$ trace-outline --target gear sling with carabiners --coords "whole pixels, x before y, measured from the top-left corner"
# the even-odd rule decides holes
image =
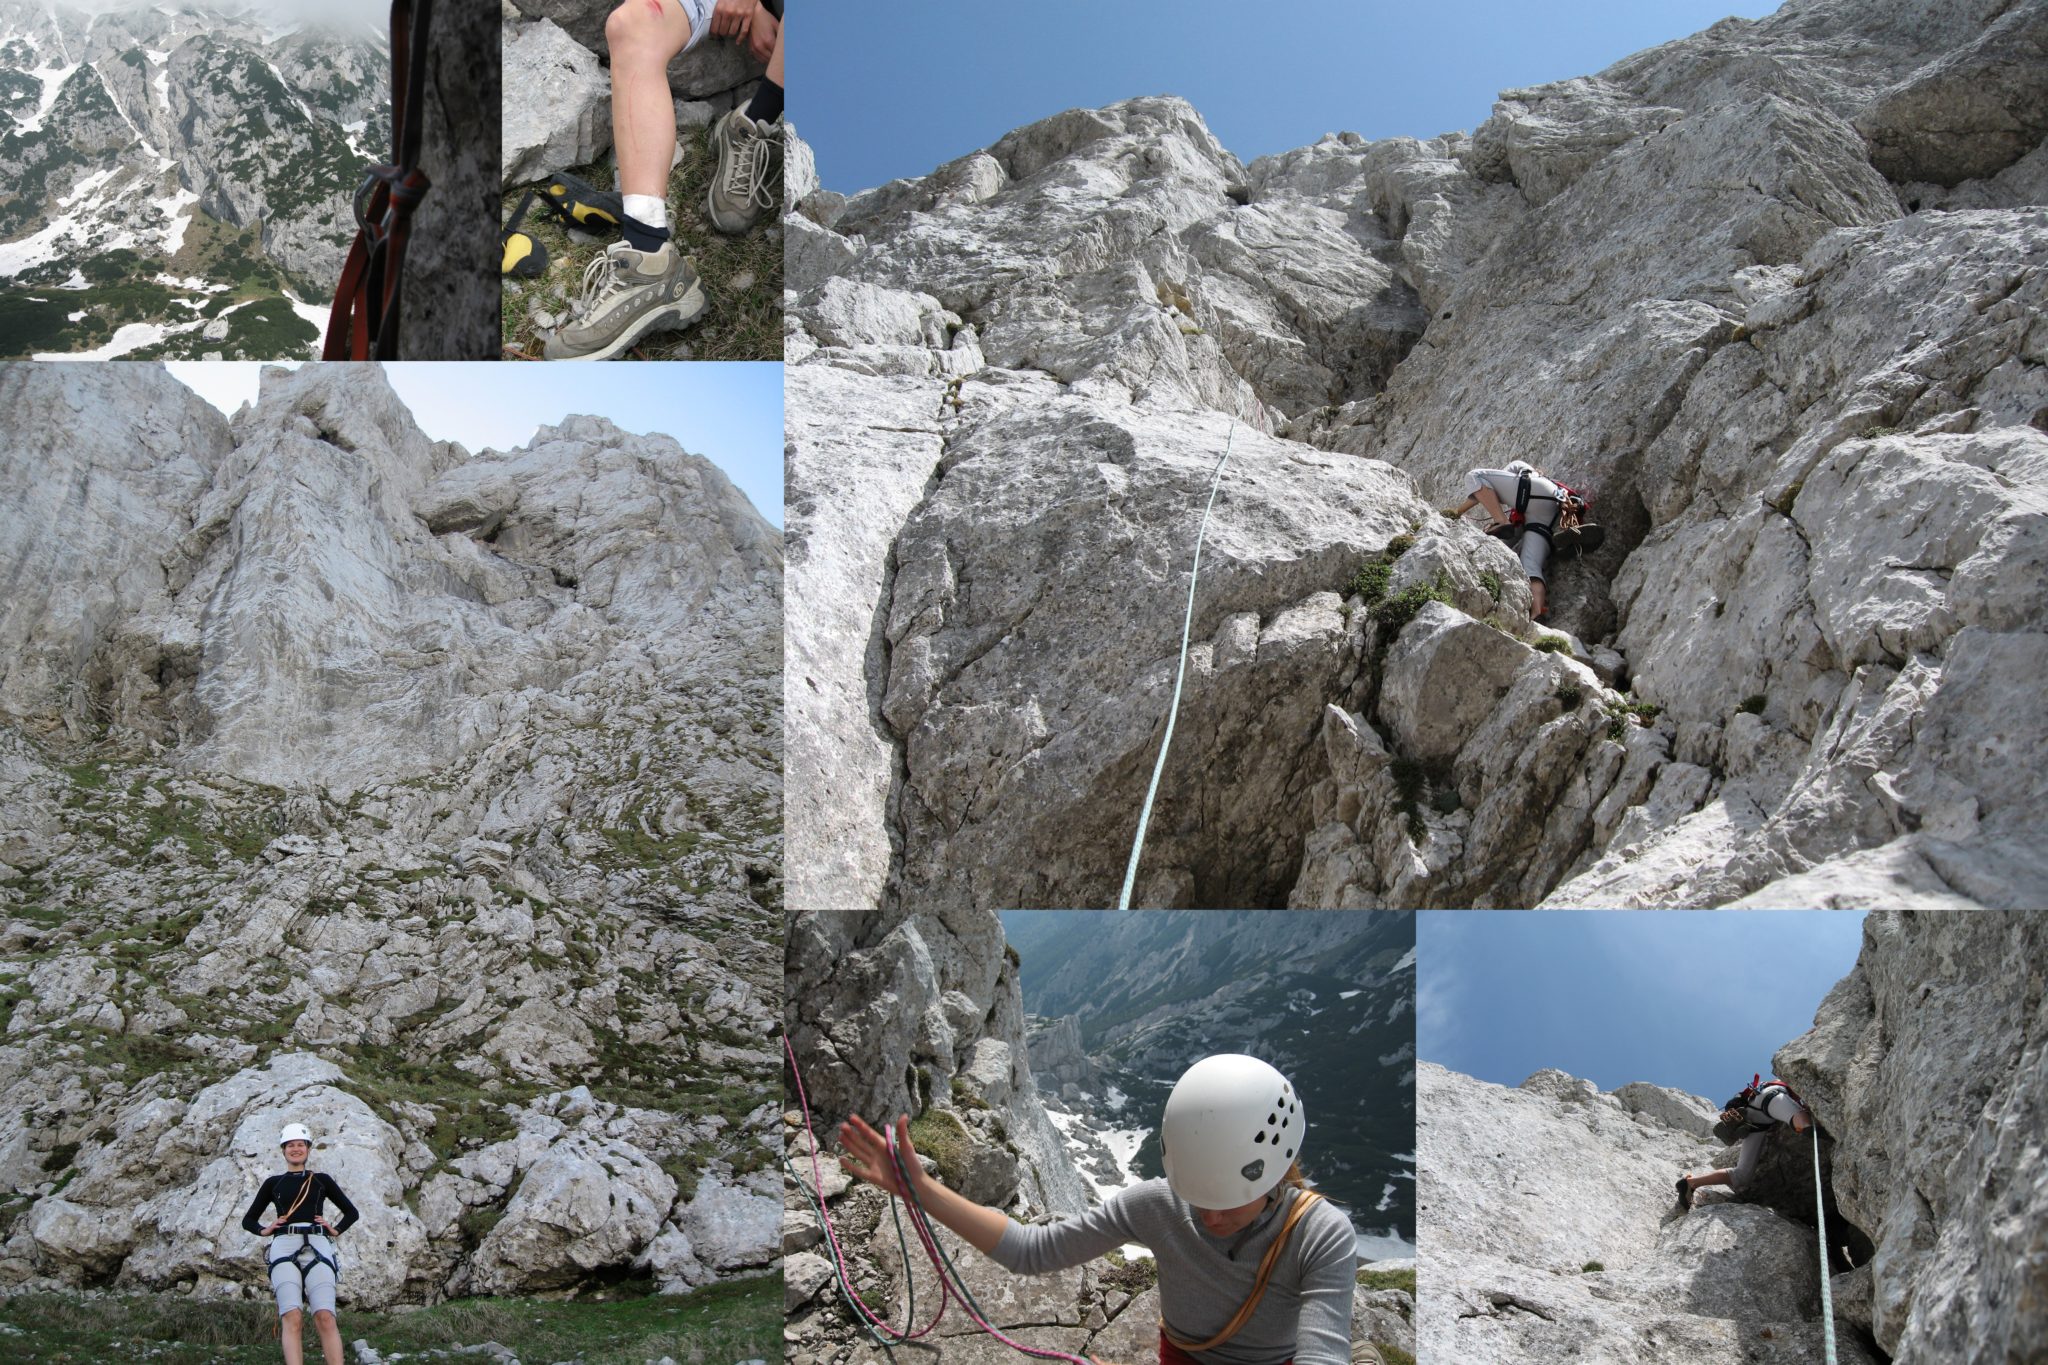
[[[413,213],[431,186],[418,164],[424,114],[427,39],[433,0],[392,0],[390,33],[392,72],[392,164],[369,166],[352,202],[359,229],[338,282],[322,354],[324,360],[396,359],[403,264]]]

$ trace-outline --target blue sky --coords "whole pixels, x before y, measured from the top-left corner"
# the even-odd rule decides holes
[[[1860,945],[1861,912],[1470,912],[1444,911],[1418,915],[1418,1050],[1422,1059],[1510,1087],[1547,1065],[1590,1079],[1604,1089],[1642,1079],[1723,1101],[1758,1071],[1769,1075],[1773,1050],[1808,1030],[1822,997],[1852,968]]]
[[[1499,0],[1445,0],[1426,6],[1371,0],[1305,0],[1278,6],[1208,0],[959,4],[930,0],[882,0],[878,3],[809,6],[793,17],[789,117],[815,150],[822,183],[848,194],[897,177],[922,175],[943,162],[989,144],[1011,129],[1069,107],[1095,107],[1139,95],[1172,93],[1193,102],[1224,146],[1244,160],[1313,143],[1328,131],[1425,137],[1478,126],[1500,90],[1595,73],[1625,55],[1697,32],[1726,17],[1760,18],[1778,6],[1753,0],[1555,0],[1539,5]]]
[[[386,374],[422,429],[434,439],[455,440],[474,453],[488,446],[503,450],[526,444],[538,426],[575,414],[602,415],[629,432],[663,432],[723,469],[769,522],[780,527],[783,519],[782,365],[773,362],[660,363],[587,366],[424,362],[386,364]],[[256,395],[261,365],[253,362],[172,362],[168,367],[173,375],[229,415]]]

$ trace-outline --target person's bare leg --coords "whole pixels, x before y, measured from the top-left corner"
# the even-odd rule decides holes
[[[1544,580],[1533,578],[1529,580],[1532,593],[1532,611],[1535,616],[1542,616],[1546,609],[1546,586]]]
[[[315,1312],[314,1319],[325,1360],[325,1365],[344,1365],[343,1348],[335,1314],[323,1309]]]
[[[1474,494],[1488,513],[1493,523],[1497,525],[1506,523],[1508,518],[1499,497],[1491,487],[1483,485]]]
[[[1731,1183],[1732,1172],[1728,1170],[1716,1170],[1697,1176],[1689,1175],[1685,1177],[1689,1185],[1696,1190],[1702,1187],[1712,1185],[1726,1185]]]
[[[677,141],[672,93],[667,79],[667,64],[691,41],[690,19],[673,0],[627,0],[610,14],[606,26],[613,81],[612,112],[620,194],[648,195],[664,199]]]
[[[786,23],[778,23],[773,50],[766,69],[766,78],[780,86],[785,86],[784,75],[784,37],[786,33]]]
[[[301,1338],[302,1314],[300,1310],[292,1310],[282,1314],[280,1322],[280,1335],[285,1365],[303,1365],[303,1350]]]

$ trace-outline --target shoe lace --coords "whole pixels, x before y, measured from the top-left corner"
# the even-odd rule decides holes
[[[764,209],[772,206],[774,199],[764,172],[774,159],[769,152],[769,136],[759,130],[758,123],[755,131],[740,139],[726,168],[724,191],[732,199]]]
[[[586,317],[612,294],[622,287],[624,283],[615,267],[614,256],[608,251],[599,254],[587,264],[583,276],[579,296],[572,306],[573,316]]]

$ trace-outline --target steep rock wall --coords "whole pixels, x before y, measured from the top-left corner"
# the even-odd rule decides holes
[[[1705,1362],[1739,1351],[1749,1360],[1809,1360],[1819,1352],[1820,1297],[1807,1143],[1782,1134],[1767,1145],[1756,1185],[1739,1201],[1710,1186],[1682,1216],[1671,1198],[1677,1174],[1733,1164],[1737,1153],[1711,1139],[1715,1102],[1636,1082],[1610,1093],[1558,1071],[1542,1071],[1511,1091],[1424,1064],[1418,1078],[1421,1274],[1419,1331],[1424,1353],[1450,1359]],[[2048,1188],[2041,1179],[2044,913],[1954,914],[1872,912],[1857,965],[1820,1004],[1812,1031],[1780,1048],[1772,1065],[1805,1099],[1820,1125],[1833,1304],[1841,1359],[1915,1364],[2032,1360],[2048,1349],[2044,1239],[2048,1234]]]
[[[1230,417],[1239,418],[1197,596],[1189,690],[1138,895],[1150,905],[2031,904],[2048,890],[2038,839],[2039,766],[2012,760],[2048,738],[2024,684],[2041,663],[2039,484],[2048,448],[2036,66],[2041,4],[1876,5],[1799,0],[1764,21],[1729,21],[1582,79],[1507,93],[1475,134],[1369,143],[1348,134],[1243,166],[1175,99],[1059,113],[930,173],[845,198],[795,180],[788,214],[792,624],[793,822],[823,855],[794,869],[798,904],[884,904],[931,894],[989,905],[1108,903],[1162,725],[1194,528]],[[1432,518],[1471,465],[1525,457],[1595,491],[1606,547],[1555,569],[1552,608],[1577,660],[1530,656],[1520,574],[1492,544]],[[1376,557],[1395,559],[1393,589],[1436,584],[1455,609],[1507,628],[1474,636],[1441,617],[1368,635],[1351,576]]]

